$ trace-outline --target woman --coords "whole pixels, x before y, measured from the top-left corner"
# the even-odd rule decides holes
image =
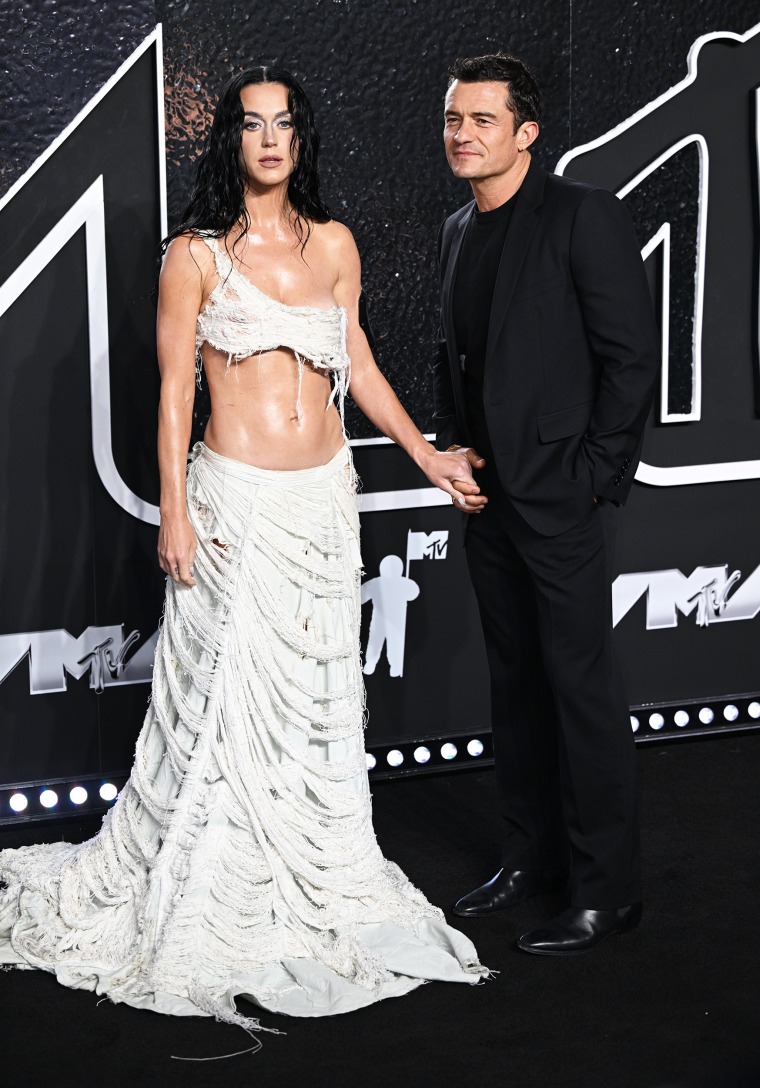
[[[346,388],[373,423],[407,450],[433,483],[476,507],[481,502],[464,455],[435,453],[417,431],[376,366],[358,321],[360,263],[350,231],[330,219],[317,191],[317,137],[309,104],[298,83],[284,71],[260,69],[233,78],[221,97],[188,211],[169,239],[160,281],[158,344],[162,380],[158,439],[161,486],[160,564],[169,577],[150,704],[131,777],[96,838],[81,845],[56,844],[0,853],[0,962],[53,970],[66,985],[95,989],[113,1000],[180,1015],[208,1014],[255,1029],[259,1023],[236,1013],[237,995],[281,1013],[309,1016],[347,1011],[411,989],[427,978],[475,982],[485,974],[473,948],[380,852],[373,834],[363,744],[363,695],[358,648],[360,563],[355,481],[342,418]],[[211,394],[212,416],[186,470],[198,348]]]

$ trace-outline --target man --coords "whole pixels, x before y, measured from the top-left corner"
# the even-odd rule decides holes
[[[474,496],[463,480],[459,502],[469,515],[465,531],[466,554],[482,620],[490,668],[494,753],[505,828],[500,871],[491,881],[460,899],[453,910],[464,917],[487,915],[570,883],[570,908],[517,941],[524,952],[559,955],[590,951],[608,936],[635,928],[641,915],[635,758],[627,702],[613,652],[610,587],[616,520],[635,473],[643,430],[659,368],[658,336],[634,225],[619,200],[608,192],[547,173],[531,159],[530,148],[539,133],[540,93],[531,72],[518,60],[500,54],[455,62],[445,101],[445,150],[454,176],[470,181],[474,200],[444,222],[439,241],[442,300],[441,332],[433,376],[438,448],[465,446],[482,491]]]

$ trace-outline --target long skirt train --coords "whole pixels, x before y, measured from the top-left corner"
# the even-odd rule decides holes
[[[350,1011],[433,980],[475,983],[486,974],[473,947],[380,851],[373,833],[363,740],[364,707],[358,643],[360,562],[355,482],[347,446],[325,466],[299,471],[265,471],[227,459],[198,444],[188,472],[188,511],[198,539],[194,588],[167,583],[166,607],[155,659],[152,700],[139,738],[131,777],[96,837],[79,845],[57,844],[0,851],[0,963],[52,971],[64,985],[95,990],[117,1001],[179,1015],[211,1015],[252,1028],[259,1024],[236,1011],[239,996],[270,1010],[301,1017]]]

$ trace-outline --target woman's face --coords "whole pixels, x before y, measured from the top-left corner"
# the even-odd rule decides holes
[[[297,154],[297,145],[291,146],[294,128],[293,121],[288,106],[288,90],[284,85],[277,83],[248,84],[239,92],[245,115],[242,133],[240,154],[250,185],[257,188],[269,188],[286,182],[294,168],[294,159]]]

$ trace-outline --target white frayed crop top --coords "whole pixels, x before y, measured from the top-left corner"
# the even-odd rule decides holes
[[[216,238],[201,233],[203,240],[213,252],[219,280],[198,316],[196,330],[196,347],[199,353],[203,342],[228,354],[228,368],[233,360],[239,362],[255,354],[282,348],[293,350],[298,364],[298,388],[295,410],[299,423],[303,416],[301,392],[304,365],[307,361],[312,367],[330,372],[333,377],[333,389],[327,407],[336,399],[344,427],[344,403],[350,376],[350,361],[346,348],[346,310],[338,305],[328,308],[289,305],[274,299],[260,290],[234,266],[229,256]]]

